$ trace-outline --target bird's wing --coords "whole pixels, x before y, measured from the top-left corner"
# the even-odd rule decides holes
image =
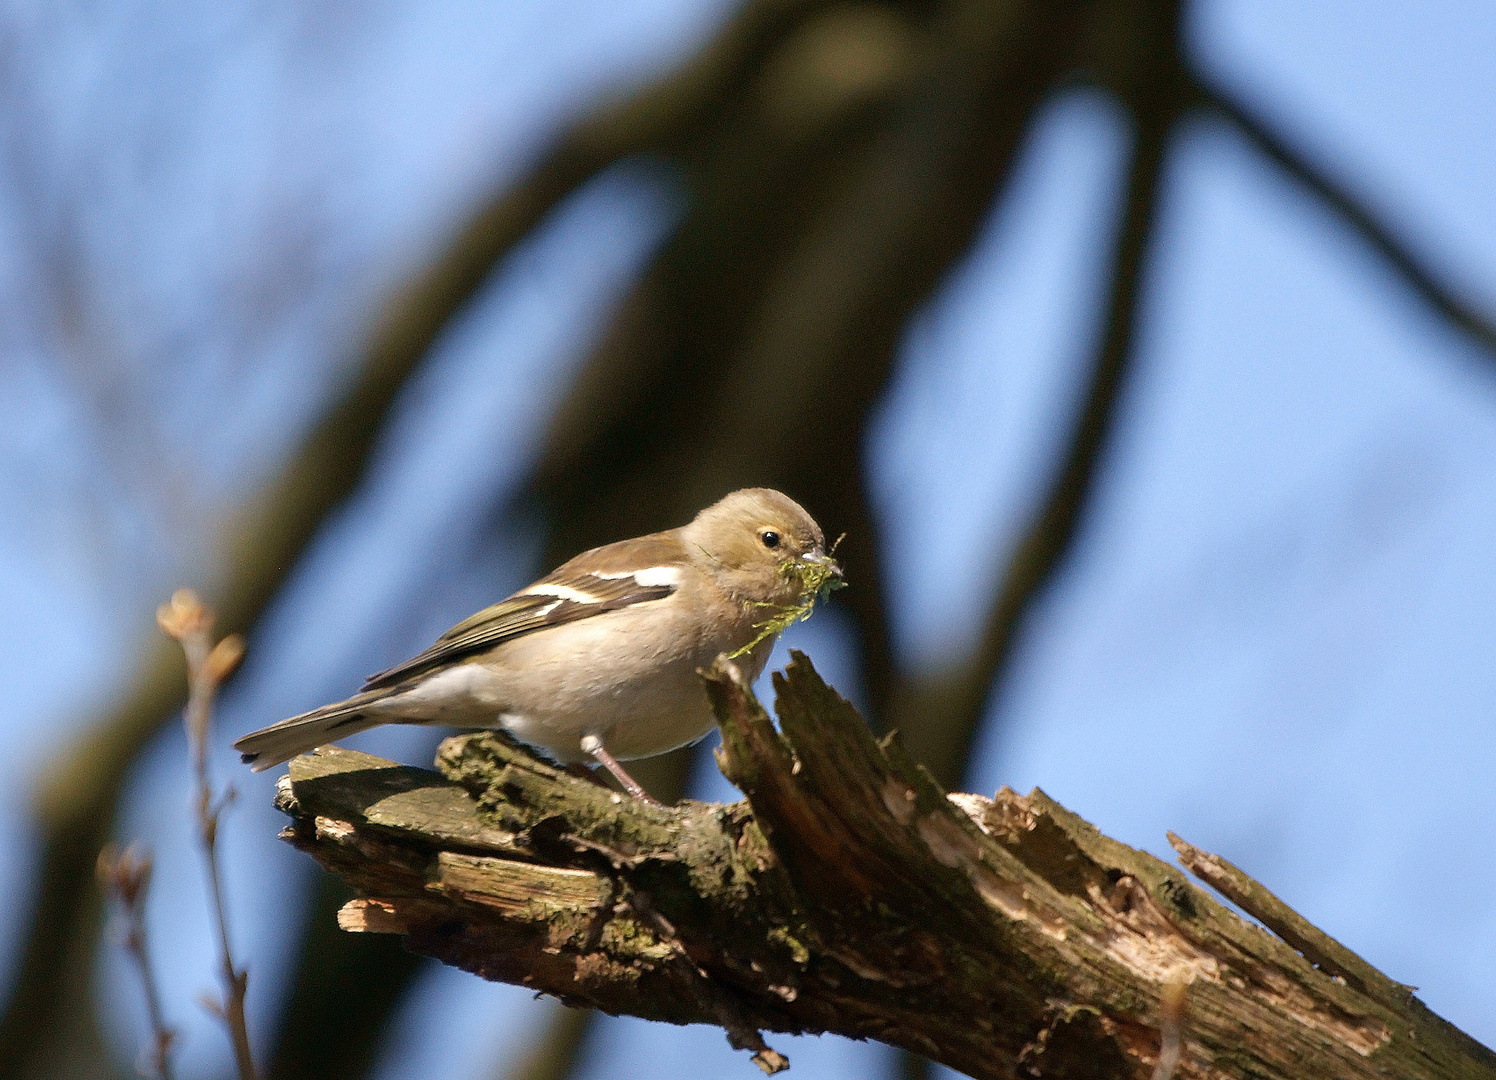
[[[676,591],[681,570],[680,563],[657,562],[640,569],[618,569],[621,563],[639,567],[639,555],[666,554],[662,549],[617,551],[627,545],[637,546],[657,538],[647,537],[588,551],[527,588],[471,616],[444,633],[430,648],[413,658],[368,678],[364,691],[388,687],[441,666],[491,648],[504,641],[542,629],[573,622],[640,603],[663,599]]]

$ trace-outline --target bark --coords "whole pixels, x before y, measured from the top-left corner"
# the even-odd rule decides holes
[[[1411,993],[1307,923],[1231,864],[1178,842],[1189,866],[1282,936],[1240,919],[1159,859],[1108,839],[1043,794],[947,795],[893,738],[876,741],[862,719],[798,654],[777,684],[778,732],[732,664],[722,661],[705,678],[723,733],[722,768],[748,797],[731,805],[648,806],[554,768],[492,732],[455,737],[442,745],[438,774],[331,747],[293,762],[277,800],[294,821],[282,835],[344,878],[361,895],[338,914],[346,930],[404,935],[406,947],[492,979],[526,985],[570,1004],[676,1023],[717,1023],[768,1070],[783,1066],[759,1032],[831,1032],[903,1046],[976,1077],[1141,1077],[1153,1072],[1167,1027],[1181,1038],[1177,1077],[1496,1077],[1496,1056],[1427,1010]]]

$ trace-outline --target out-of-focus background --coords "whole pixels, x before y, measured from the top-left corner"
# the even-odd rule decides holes
[[[158,860],[148,917],[182,1076],[229,1076],[229,1043],[196,998],[215,983],[207,904],[190,822],[179,658],[152,625],[153,608],[181,583],[196,585],[251,648],[218,713],[213,770],[239,792],[223,834],[234,943],[249,972],[250,1032],[267,1077],[497,1079],[756,1076],[716,1030],[588,1017],[333,929],[339,888],[276,838],[273,779],[238,767],[232,737],[329,700],[580,548],[679,522],[732,487],[770,483],[799,498],[842,545],[852,587],[788,637],[881,728],[894,727],[950,787],[1043,789],[1117,838],[1167,856],[1166,828],[1231,859],[1480,1040],[1496,1041],[1496,136],[1496,12],[1473,1],[861,0],[506,0],[224,0],[209,4],[10,0],[0,8],[0,621],[0,1060],[30,1078],[130,1076],[147,1037],[140,995],[92,883],[93,856],[106,839],[143,840]],[[939,1071],[886,1047],[829,1038],[776,1040],[801,1077],[919,1076]],[[701,752],[642,768],[655,790],[723,800],[735,795]],[[439,732],[385,728],[354,745],[425,764]]]

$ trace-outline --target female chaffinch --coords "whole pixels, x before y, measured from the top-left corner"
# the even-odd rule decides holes
[[[807,610],[816,583],[841,574],[826,552],[822,530],[797,502],[772,489],[748,488],[733,493],[699,513],[689,525],[588,550],[526,588],[459,623],[418,656],[370,678],[359,694],[248,734],[234,744],[254,771],[264,770],[310,749],[387,722],[500,728],[567,765],[593,759],[609,769],[632,794],[653,802],[617,761],[656,755],[698,740],[715,722],[697,672],[721,653],[742,653],[747,675],[756,679],[767,660],[777,633],[767,613]]]

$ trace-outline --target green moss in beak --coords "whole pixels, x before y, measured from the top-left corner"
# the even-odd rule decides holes
[[[765,640],[781,633],[795,623],[809,618],[816,604],[834,591],[845,586],[841,569],[830,556],[826,555],[813,559],[789,558],[780,562],[779,571],[788,579],[798,579],[801,586],[801,600],[797,603],[789,605],[759,604],[773,612],[766,620],[755,624],[756,636],[746,645],[729,655],[729,659],[736,659],[748,653]],[[841,541],[839,537],[832,549]]]

